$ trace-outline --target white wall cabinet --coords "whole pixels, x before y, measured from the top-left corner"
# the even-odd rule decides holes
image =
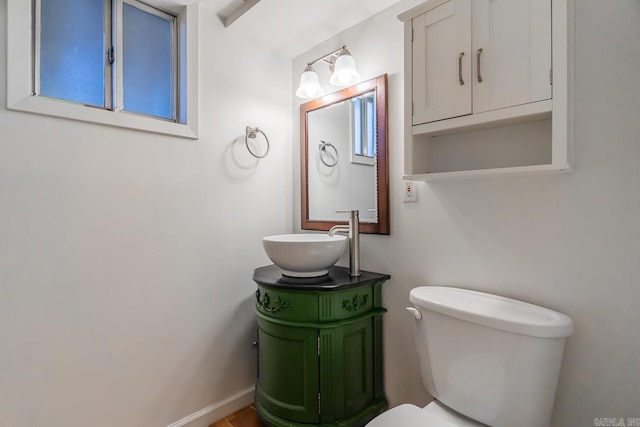
[[[420,180],[487,175],[561,171],[570,171],[570,62],[572,23],[572,0],[431,0],[400,15],[399,19],[405,24],[405,178]],[[531,122],[542,122],[532,127]],[[527,146],[519,147],[526,141]]]

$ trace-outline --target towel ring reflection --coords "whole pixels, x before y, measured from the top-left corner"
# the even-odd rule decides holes
[[[264,132],[257,127],[246,126],[245,144],[250,154],[259,159],[264,158],[269,154],[270,144],[268,138]],[[263,155],[259,155],[252,150],[249,144],[249,138],[254,139],[256,138],[258,133],[261,133],[264,137],[266,141],[266,149]]]
[[[320,140],[319,148],[320,154],[319,156],[322,163],[328,167],[335,167],[339,160],[339,156],[338,152],[336,148],[332,143]],[[334,162],[326,162],[323,156],[323,152],[329,155]],[[335,154],[335,156],[327,151],[328,148],[332,149]]]

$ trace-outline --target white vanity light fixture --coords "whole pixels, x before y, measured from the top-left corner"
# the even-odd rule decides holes
[[[303,74],[301,75],[299,87],[296,92],[296,95],[301,98],[309,99],[317,97],[323,95],[324,91],[320,84],[318,76],[311,64],[308,64],[305,68]]]
[[[324,91],[320,85],[319,78],[312,65],[320,61],[329,65],[332,75],[330,79],[330,84],[338,86],[346,86],[355,83],[361,79],[354,60],[346,46],[344,44],[342,47],[313,61],[309,62],[305,68],[300,80],[300,85],[296,92],[297,97],[308,99],[317,97],[323,95]]]
[[[333,72],[330,81],[331,84],[337,86],[346,86],[355,83],[361,79],[356,67],[355,61],[346,46],[344,46],[338,53],[333,66]]]

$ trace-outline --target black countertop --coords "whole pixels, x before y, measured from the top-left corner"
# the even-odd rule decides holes
[[[336,266],[331,267],[328,274],[320,277],[304,278],[299,278],[283,276],[281,270],[275,265],[264,266],[254,270],[253,280],[258,284],[263,286],[275,288],[305,290],[324,290],[328,291],[337,290],[364,285],[374,282],[384,281],[390,279],[389,275],[365,271],[361,271],[361,275],[356,277],[350,277],[348,268]]]

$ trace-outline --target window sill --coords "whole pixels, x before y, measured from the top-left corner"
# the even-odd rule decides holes
[[[149,132],[163,134],[192,139],[198,139],[197,129],[193,129],[187,124],[181,124],[148,117],[141,116],[124,112],[116,112],[97,108],[93,108],[82,105],[39,96],[30,96],[12,105],[8,105],[8,109],[13,110],[70,119]]]

